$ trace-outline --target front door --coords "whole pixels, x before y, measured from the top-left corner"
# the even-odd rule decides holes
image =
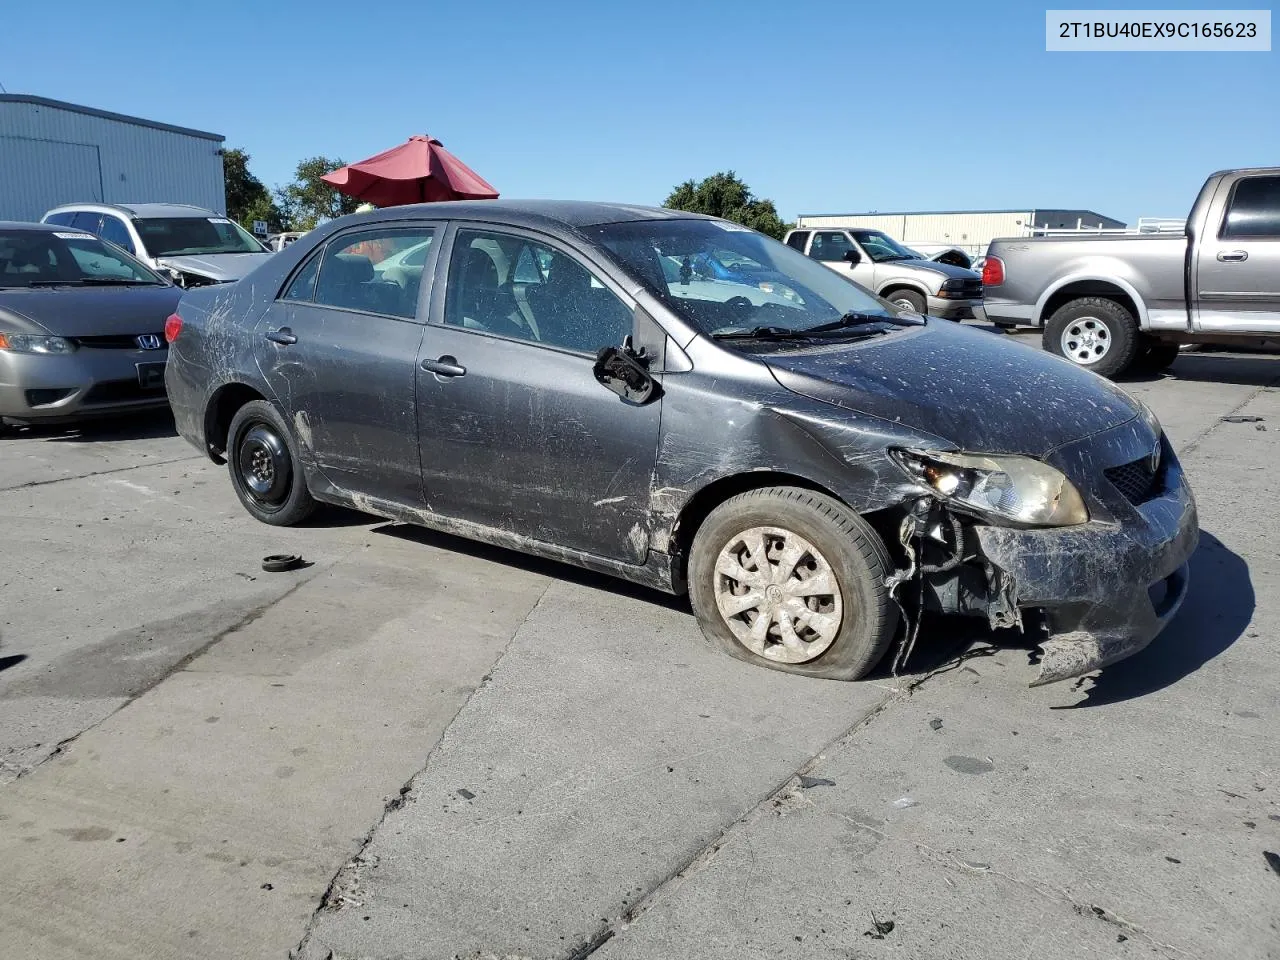
[[[1280,330],[1280,176],[1243,177],[1231,185],[1223,201],[1214,200],[1205,237],[1197,238],[1197,267],[1194,277],[1196,300],[1196,329],[1205,332],[1217,331],[1273,333]]]
[[[416,506],[422,502],[417,444],[416,361],[424,330],[416,315],[424,267],[407,271],[394,255],[425,244],[432,246],[435,229],[425,226],[378,227],[337,235],[299,267],[280,298],[274,302],[256,324],[256,352],[263,375],[291,422],[298,441],[311,453],[322,472],[340,489]]]
[[[640,565],[647,554],[650,491],[658,441],[661,400],[631,407],[596,381],[591,368],[599,348],[620,345],[633,331],[633,306],[625,303],[620,289],[566,247],[537,233],[478,228],[458,229],[451,245],[446,290],[436,292],[418,366],[419,431],[424,494],[429,511],[600,557]]]
[[[852,279],[868,289],[874,289],[874,273],[875,265],[857,246],[845,230],[815,231],[810,246],[809,256],[822,262],[830,268]],[[856,252],[859,258],[857,263],[851,263],[846,258],[850,251]]]

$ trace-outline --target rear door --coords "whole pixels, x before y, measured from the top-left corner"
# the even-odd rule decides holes
[[[393,277],[384,276],[383,261],[417,244],[437,245],[438,228],[433,224],[397,223],[393,226],[366,227],[338,234],[297,268],[280,296],[257,322],[255,347],[261,371],[293,425],[295,434],[330,480],[344,490],[418,507],[422,501],[417,445],[415,365],[423,330],[417,310],[424,269],[401,271]]]
[[[419,427],[424,494],[430,511],[599,557],[640,565],[647,555],[650,492],[658,442],[661,400],[631,407],[595,380],[592,367],[599,348],[619,345],[634,332],[634,305],[611,279],[559,240],[515,228],[463,225],[453,233],[445,289],[435,291],[418,370]]]
[[[1194,275],[1196,329],[1206,332],[1221,331],[1266,333],[1280,331],[1280,175],[1244,176],[1232,182],[1225,180],[1211,204],[1204,236],[1197,239],[1196,269]]]

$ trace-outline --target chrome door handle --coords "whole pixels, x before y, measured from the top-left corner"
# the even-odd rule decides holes
[[[268,332],[264,335],[267,340],[280,345],[292,345],[297,343],[298,339],[287,326],[277,330]]]
[[[444,355],[435,360],[423,360],[420,365],[423,370],[441,377],[460,377],[466,375],[466,368],[458,363],[455,357],[448,355]]]
[[[1248,260],[1248,252],[1243,250],[1235,250],[1233,251],[1222,251],[1217,254],[1217,260],[1224,262],[1238,262]]]

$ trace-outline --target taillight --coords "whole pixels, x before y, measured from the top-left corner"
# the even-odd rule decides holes
[[[166,319],[164,329],[164,336],[167,343],[173,343],[178,337],[182,328],[183,321],[180,315],[175,312]]]
[[[982,280],[984,287],[998,286],[1004,283],[1005,279],[1004,265],[1000,257],[988,256],[984,261],[982,273]]]

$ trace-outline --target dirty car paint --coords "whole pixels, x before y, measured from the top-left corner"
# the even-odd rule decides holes
[[[908,615],[899,664],[918,624],[906,595],[943,612],[986,616],[994,627],[1019,623],[1024,610],[1044,610],[1049,628],[1039,683],[1078,675],[1134,652],[1151,640],[1176,609],[1186,586],[1185,565],[1198,537],[1194,501],[1172,450],[1140,406],[1115,386],[1068,363],[976,330],[935,321],[855,342],[793,343],[767,349],[738,349],[702,335],[592,242],[587,228],[610,220],[672,219],[673,212],[577,203],[484,201],[402,207],[339,219],[297,241],[233,287],[190,290],[182,300],[183,333],[172,347],[167,379],[179,431],[216,459],[224,454],[218,402],[227,389],[251,391],[278,405],[290,424],[308,484],[315,498],[597,570],[670,592],[683,592],[684,563],[696,519],[723,490],[788,483],[821,488],[874,521],[901,564],[891,579]],[[483,456],[485,497],[471,511],[465,496],[468,477],[437,451],[432,432],[414,424],[432,416],[417,366],[436,355],[432,333],[444,304],[449,240],[443,234],[434,273],[424,279],[417,323],[424,332],[416,354],[407,349],[395,396],[378,396],[379,384],[365,383],[345,402],[335,377],[323,386],[324,402],[295,404],[292,392],[302,369],[283,379],[261,363],[263,323],[295,268],[316,248],[343,231],[415,220],[439,225],[469,220],[543,235],[574,251],[593,272],[610,280],[636,310],[635,345],[645,349],[660,389],[651,406],[633,408],[596,383],[564,383],[578,372],[573,362],[545,363],[539,345],[505,340],[503,349],[457,355],[461,364],[507,355],[530,409],[510,412],[529,424],[527,436],[501,422],[503,456]],[[887,454],[893,448],[1017,454],[1041,458],[1067,475],[1087,504],[1091,520],[1072,528],[1021,529],[955,508],[916,483]],[[410,475],[403,454],[391,465],[385,436],[348,429],[349,456],[340,470],[317,460],[314,446],[334,429],[328,412],[344,402],[364,405],[342,414],[348,424],[375,423],[412,444],[426,470]],[[1162,451],[1159,488],[1137,505],[1126,500],[1104,472],[1149,456],[1155,447]],[[584,423],[623,424],[633,412],[650,424],[631,443],[563,444]],[[563,404],[535,403],[538,392],[600,405],[601,416],[579,417]],[[468,420],[476,434],[454,440],[484,445],[502,414],[495,410]],[[580,457],[607,448],[610,462],[583,470]],[[498,502],[506,470],[510,502]],[[470,334],[447,341],[463,349]]]

